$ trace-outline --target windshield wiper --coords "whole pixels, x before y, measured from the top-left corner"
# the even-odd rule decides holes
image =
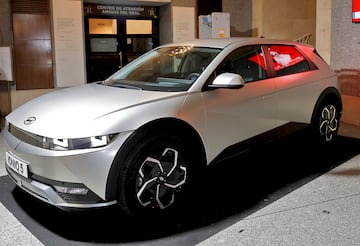
[[[111,86],[119,88],[134,89],[138,90],[142,90],[142,88],[130,85],[118,83],[112,83],[114,84],[109,84],[109,86]]]

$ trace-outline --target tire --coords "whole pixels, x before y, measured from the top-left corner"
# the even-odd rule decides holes
[[[318,109],[314,119],[313,126],[315,137],[322,143],[330,143],[334,142],[337,137],[339,129],[340,122],[341,110],[339,104],[335,103],[331,101],[327,101],[329,102],[322,103]]]
[[[121,209],[130,215],[140,217],[164,214],[168,214],[178,206],[180,205],[186,194],[195,173],[195,166],[191,165],[191,161],[196,155],[192,157],[192,154],[180,137],[163,134],[145,137],[134,146],[131,151],[123,161],[119,162],[121,166],[121,171],[118,184],[118,201]]]

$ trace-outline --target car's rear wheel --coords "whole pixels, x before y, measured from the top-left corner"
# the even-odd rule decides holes
[[[134,146],[125,160],[119,165],[122,165],[119,181],[119,204],[123,210],[132,215],[155,215],[167,213],[175,208],[182,200],[187,189],[193,178],[195,167],[191,162],[191,152],[179,136],[161,135],[159,136],[151,136],[145,137]]]
[[[314,119],[313,126],[316,137],[323,143],[329,143],[334,142],[338,134],[339,129],[340,121],[341,110],[339,104],[331,101],[328,101],[321,104]]]

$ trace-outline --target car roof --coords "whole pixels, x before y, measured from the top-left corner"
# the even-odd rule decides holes
[[[216,48],[220,48],[222,49],[230,45],[235,44],[251,45],[254,44],[283,44],[296,45],[300,45],[311,46],[305,44],[292,41],[285,40],[281,40],[262,38],[240,37],[234,37],[230,38],[223,38],[201,39],[197,39],[189,41],[184,42],[170,43],[163,46],[174,46],[172,45],[189,46],[207,47]]]

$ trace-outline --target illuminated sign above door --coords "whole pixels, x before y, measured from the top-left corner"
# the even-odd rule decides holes
[[[144,6],[135,6],[113,5],[109,5],[89,4],[84,4],[84,14],[85,16],[89,15],[106,16],[129,16],[150,17],[157,18],[157,9],[156,7]]]

